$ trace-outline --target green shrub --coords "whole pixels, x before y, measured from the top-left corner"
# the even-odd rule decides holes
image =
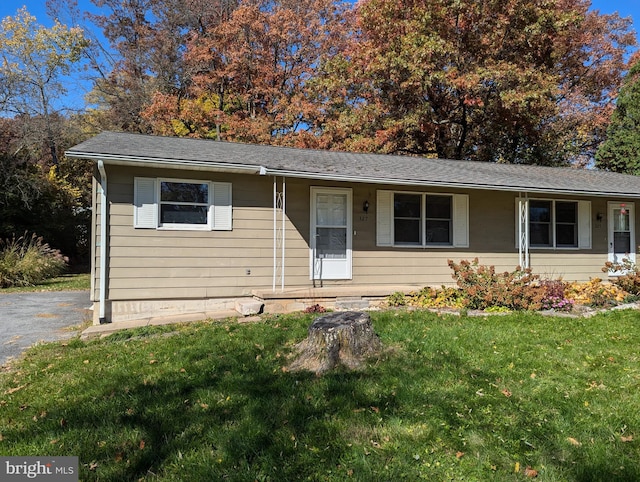
[[[34,234],[30,237],[26,234],[21,237],[4,240],[0,240],[0,288],[15,286],[33,286],[47,279],[58,276],[63,273],[67,265],[67,261],[58,250],[52,248],[39,237]]]
[[[440,288],[425,287],[417,293],[412,298],[411,304],[423,308],[461,308],[465,306],[464,299],[464,294],[460,289],[452,287],[441,286]]]
[[[398,307],[407,305],[407,300],[405,294],[401,292],[394,292],[387,297],[386,301],[389,307]]]

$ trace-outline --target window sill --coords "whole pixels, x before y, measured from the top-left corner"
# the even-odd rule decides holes
[[[183,226],[160,226],[156,228],[159,231],[212,231],[212,228],[207,225],[206,226],[194,225],[185,225]]]

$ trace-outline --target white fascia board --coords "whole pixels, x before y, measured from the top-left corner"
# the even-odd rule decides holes
[[[73,158],[92,160],[97,162],[102,161],[106,164],[127,166],[163,168],[190,170],[224,172],[241,173],[258,174],[264,169],[262,166],[224,163],[218,163],[209,161],[183,160],[155,158],[117,156],[113,155],[67,151],[64,155]]]
[[[549,189],[524,186],[510,186],[490,185],[474,183],[463,183],[394,179],[361,177],[332,174],[309,173],[305,172],[293,171],[274,169],[269,169],[269,174],[287,177],[317,180],[335,181],[357,183],[379,184],[395,186],[407,186],[442,187],[452,189],[465,189],[510,192],[522,192],[567,195],[572,195],[613,198],[640,198],[640,193],[636,192],[632,193],[615,193],[599,191],[560,189]]]

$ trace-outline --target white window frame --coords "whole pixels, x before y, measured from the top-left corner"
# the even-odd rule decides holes
[[[552,242],[550,246],[531,245],[531,236],[529,233],[528,248],[532,250],[569,250],[592,249],[591,239],[592,237],[591,228],[591,202],[582,200],[554,198],[528,198],[527,209],[529,210],[528,215],[529,231],[531,226],[530,205],[531,201],[542,201],[551,203],[551,234]],[[558,223],[556,221],[556,202],[565,203],[575,203],[576,207],[576,215],[577,245],[573,246],[557,246],[556,228]],[[518,198],[516,198],[516,230],[519,224]],[[518,236],[516,232],[516,241],[518,240]]]
[[[232,230],[232,196],[231,183],[217,182],[206,180],[175,178],[154,178],[134,177],[134,228],[142,229],[197,231],[224,230]],[[204,184],[208,185],[207,216],[207,224],[161,223],[160,217],[161,204],[176,204],[168,202],[160,202],[162,182],[171,182],[193,184]],[[203,203],[196,203],[193,205],[203,205]]]
[[[377,221],[377,246],[389,246],[399,248],[433,248],[438,249],[469,248],[469,234],[468,230],[469,224],[468,214],[469,208],[468,195],[447,193],[394,190],[377,190],[377,197],[376,213]],[[394,194],[421,195],[420,232],[421,243],[396,243],[394,229],[395,220],[394,205]],[[452,198],[451,211],[451,243],[447,244],[435,243],[428,243],[426,237],[426,206],[427,196],[447,196]]]
[[[158,206],[158,229],[167,230],[212,230],[212,209],[213,205],[212,200],[213,188],[210,181],[189,180],[174,178],[158,178],[156,183]],[[206,203],[190,203],[167,201],[162,201],[162,183],[173,183],[184,184],[203,185],[207,185],[207,199]],[[162,208],[163,205],[178,205],[201,206],[206,207],[207,217],[207,222],[202,224],[178,223],[163,223],[161,218]]]

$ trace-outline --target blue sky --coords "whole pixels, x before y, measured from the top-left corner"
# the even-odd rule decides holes
[[[634,20],[635,29],[640,30],[640,0],[592,0],[592,8],[600,10],[601,13],[609,13],[618,12],[622,17],[631,16]],[[15,14],[16,10],[26,5],[30,13],[36,16],[40,22],[46,25],[50,23],[45,14],[44,0],[0,0],[0,18]],[[93,6],[89,0],[78,0],[81,10],[91,9]]]

